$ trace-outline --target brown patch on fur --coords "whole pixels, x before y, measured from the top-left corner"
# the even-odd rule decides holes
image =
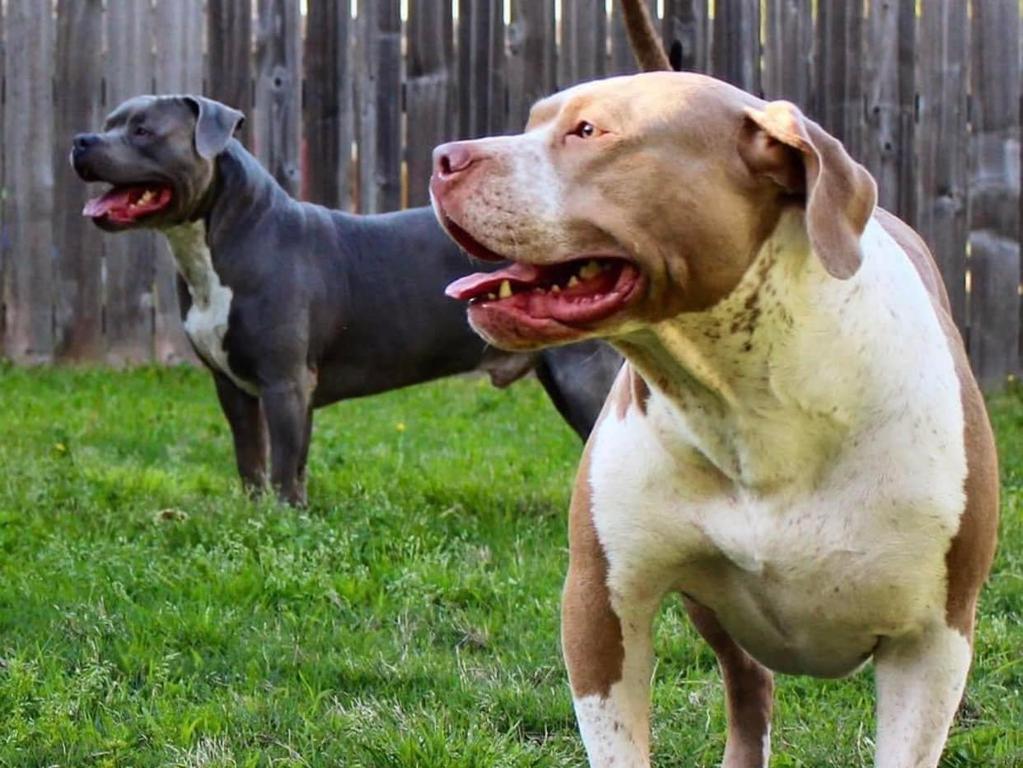
[[[716,654],[725,684],[728,726],[728,735],[723,766],[727,768],[766,768],[763,758],[763,740],[770,724],[773,704],[773,674],[741,649],[720,624],[712,611],[688,597],[683,596],[685,607],[694,626]]]
[[[619,420],[624,419],[630,407],[635,405],[641,414],[645,415],[647,411],[647,405],[650,395],[650,389],[646,382],[638,372],[626,363],[614,384],[609,398],[614,404],[615,414]]]
[[[876,215],[879,222],[907,254],[934,301],[936,314],[947,338],[959,381],[964,419],[964,439],[967,463],[967,476],[965,482],[966,506],[960,520],[960,526],[946,554],[947,587],[946,623],[972,640],[976,604],[980,590],[987,577],[996,547],[999,506],[998,462],[994,439],[981,392],[973,376],[961,337],[950,315],[948,298],[932,255],[919,235],[903,222],[888,212],[878,209]]]
[[[671,70],[671,65],[657,35],[644,0],[621,0],[620,4],[628,36],[638,64],[643,71]]]
[[[607,583],[608,563],[592,520],[590,479],[590,444],[586,446],[577,475],[569,517],[570,563],[563,595],[562,614],[562,645],[573,693],[577,698],[594,694],[607,697],[613,684],[622,679],[624,652],[621,624],[611,605]],[[617,387],[628,392],[629,388],[624,378],[619,377]]]
[[[647,411],[647,407],[651,392],[647,383],[638,372],[631,368],[629,368],[632,398],[638,409],[641,414],[646,415]]]

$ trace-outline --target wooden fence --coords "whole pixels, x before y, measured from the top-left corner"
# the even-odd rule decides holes
[[[534,99],[576,82],[635,69],[614,0],[222,0],[0,0],[0,80],[4,85],[0,128],[2,327],[0,354],[20,364],[56,361],[172,362],[189,357],[176,316],[172,265],[161,241],[149,233],[103,236],[79,217],[86,191],[65,162],[71,134],[98,126],[104,114],[125,97],[144,92],[203,92],[242,109],[249,117],[242,138],[290,191],[307,199],[367,213],[426,203],[431,147],[445,139],[519,130]],[[1018,0],[650,0],[674,60],[681,68],[709,72],[767,97],[792,99],[836,134],[879,180],[882,204],[916,225],[936,253],[975,367],[989,387],[1020,371],[1020,13]]]

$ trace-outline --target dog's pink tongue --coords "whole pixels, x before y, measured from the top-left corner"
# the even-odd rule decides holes
[[[127,187],[123,188],[115,188],[100,197],[89,199],[83,208],[82,215],[91,218],[99,218],[108,214],[115,209],[119,210],[127,208],[131,201],[132,188]]]
[[[457,300],[465,301],[489,293],[496,292],[503,281],[508,280],[517,284],[532,284],[538,281],[541,273],[538,267],[528,264],[516,263],[507,268],[487,273],[475,273],[459,279],[448,285],[445,291],[446,295]]]

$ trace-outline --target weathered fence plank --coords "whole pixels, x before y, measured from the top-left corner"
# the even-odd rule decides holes
[[[845,144],[846,148],[854,158],[860,159],[862,155],[864,114],[861,69],[863,57],[863,23],[862,4],[845,0],[820,0],[818,9],[815,84],[816,102],[813,106],[813,111],[823,126]]]
[[[914,140],[917,151],[917,192],[915,225],[934,253],[948,290],[954,319],[961,329],[965,327],[966,315],[965,257],[967,237],[968,184],[966,143],[967,139],[968,46],[969,28],[966,3],[961,0],[923,0],[918,21],[921,43],[918,47],[916,79],[919,97],[919,111]]]
[[[760,46],[760,0],[717,0],[713,26],[712,73],[717,77],[755,94],[761,93]]]
[[[459,0],[459,14],[457,34],[459,57],[458,67],[459,85],[459,135],[464,138],[504,132],[506,127],[506,85],[505,42],[502,4],[484,0]]]
[[[401,170],[401,65],[400,33],[401,29],[400,6],[398,0],[376,0],[372,4],[360,3],[358,7],[360,63],[356,86],[358,109],[359,209],[366,213],[394,210],[400,207],[402,199]]]
[[[156,254],[156,237],[152,232],[138,231],[104,237],[105,288],[104,293],[104,327],[108,362],[117,365],[140,363],[151,360],[153,332],[153,298],[152,291]],[[108,5],[105,15],[108,49],[106,59],[106,111],[111,110],[128,97],[153,91],[154,61],[151,42],[153,27],[152,9],[149,0],[121,0]]]
[[[300,178],[301,46],[300,0],[259,0],[258,7],[259,20],[256,50],[257,72],[255,106],[252,122],[252,136],[256,155],[275,178],[291,194],[298,195],[301,187]]]
[[[435,146],[454,137],[456,122],[454,111],[454,80],[455,76],[454,23],[451,4],[432,2],[428,0],[413,0],[409,3],[408,26],[408,58],[406,82],[408,202],[415,206],[429,204],[429,180],[432,169],[432,151]]]
[[[6,264],[9,251],[8,244],[8,234],[5,224],[6,205],[5,200],[7,192],[5,185],[5,135],[4,128],[5,120],[4,115],[6,110],[4,98],[5,88],[5,47],[4,24],[5,11],[3,2],[0,2],[0,358],[6,358],[5,347],[7,315],[6,302],[8,295],[6,287]]]
[[[521,131],[527,121],[530,108],[537,100],[554,92],[557,86],[557,51],[555,5],[554,0],[513,0],[511,22],[507,32],[508,40],[508,59],[507,64],[509,99],[509,112],[506,127],[507,132]]]
[[[575,84],[604,76],[607,70],[606,40],[607,30],[607,14],[604,2],[595,3],[590,0],[562,0],[560,56],[558,60],[559,88],[563,89]]]
[[[206,94],[243,112],[250,121],[252,117],[252,84],[253,68],[252,45],[252,0],[207,0],[207,47]]]
[[[665,0],[662,27],[663,42],[673,66],[676,70],[710,73],[710,21],[707,0]]]
[[[971,92],[973,97],[971,113],[972,128],[969,227],[971,289],[970,302],[969,344],[971,363],[982,384],[991,390],[1018,371],[1020,334],[1019,316],[1020,252],[1020,139],[1018,105],[1020,89],[1020,12],[1017,0],[973,0],[971,18]]]
[[[805,111],[811,110],[810,98],[812,91],[814,23],[812,11],[812,0],[767,0],[765,7],[765,28],[763,84],[765,96],[770,99],[786,99],[796,104]]]
[[[155,36],[156,50],[154,81],[158,93],[201,93],[203,84],[203,57],[202,36],[205,25],[201,5],[197,3],[182,3],[177,0],[157,0],[154,10],[156,29],[161,31]],[[163,237],[157,237],[153,284],[153,354],[156,361],[163,364],[174,364],[195,359],[193,350],[182,328],[177,290],[177,270],[169,246]]]
[[[7,0],[6,101],[3,118],[5,122],[4,136],[9,148],[5,171],[5,223],[9,256],[6,260],[4,297],[7,316],[5,327],[5,354],[15,362],[33,364],[49,361],[53,352],[53,166],[53,108],[52,87],[54,40],[53,18],[48,8],[33,0]]]
[[[303,134],[305,138],[304,188],[303,198],[335,208],[350,208],[349,179],[354,120],[353,107],[350,0],[309,0],[305,46],[305,103],[303,107]]]
[[[863,90],[866,112],[861,159],[874,176],[878,185],[880,205],[911,222],[915,212],[913,192],[915,187],[913,153],[915,98],[914,66],[915,44],[915,0],[877,0],[871,3],[865,29],[864,50],[870,54],[863,57]]]
[[[72,136],[80,132],[97,130],[102,122],[102,73],[103,69],[102,0],[60,0],[57,7],[57,45],[55,91],[57,101],[53,159],[55,175],[54,235],[56,260],[55,311],[55,352],[58,360],[85,361],[100,358],[104,349],[102,315],[103,298],[102,273],[103,244],[100,231],[91,225],[83,226],[81,211],[86,199],[98,189],[89,190],[74,173],[67,158]]]

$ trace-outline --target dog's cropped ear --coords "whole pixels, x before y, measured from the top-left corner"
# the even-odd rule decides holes
[[[245,120],[243,113],[217,101],[203,97],[193,96],[184,96],[185,101],[189,104],[196,114],[196,122],[194,136],[195,146],[199,155],[205,159],[210,160],[224,150],[232,137]]]
[[[746,108],[746,120],[740,138],[740,154],[751,171],[769,178],[789,193],[805,195],[807,232],[811,246],[829,274],[838,279],[848,279],[856,273],[863,259],[859,241],[875,207],[877,196],[876,184],[867,170],[851,159],[841,143],[803,115],[795,105],[784,101],[769,102],[763,110]]]

